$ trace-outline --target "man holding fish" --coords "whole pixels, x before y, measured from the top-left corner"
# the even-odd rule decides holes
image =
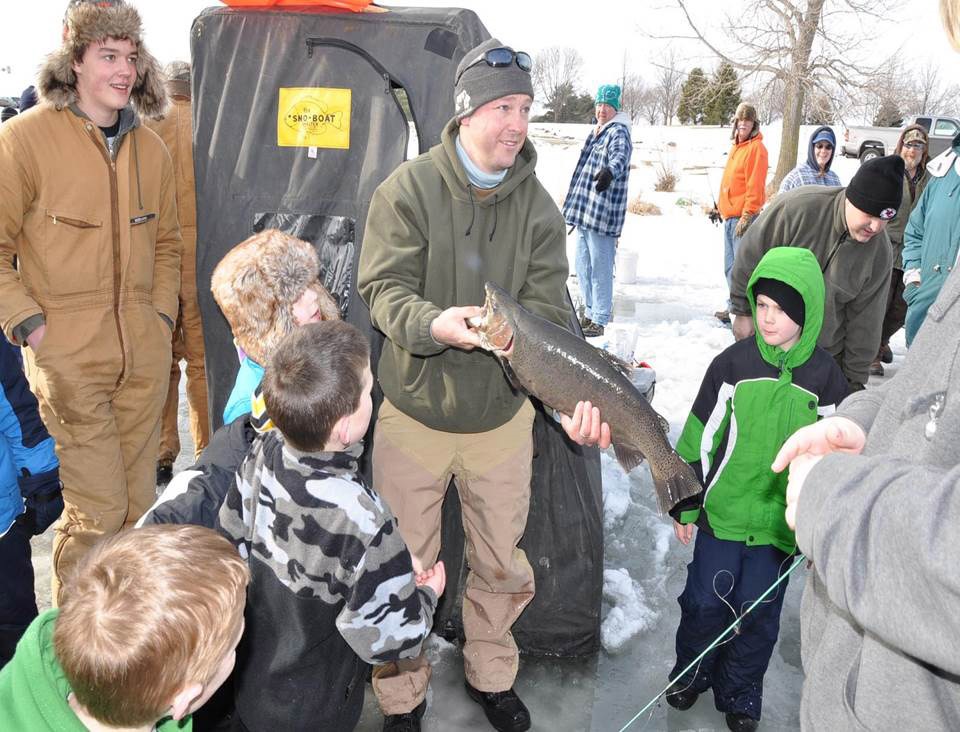
[[[387,337],[377,370],[384,397],[374,433],[374,486],[398,517],[399,530],[416,560],[429,568],[440,552],[441,508],[446,487],[453,477],[460,495],[470,573],[463,598],[464,658],[467,690],[497,730],[527,730],[530,725],[529,712],[513,690],[519,655],[510,628],[534,595],[534,574],[523,551],[517,547],[526,525],[532,467],[534,409],[526,395],[512,389],[497,361],[479,350],[480,336],[466,322],[481,317],[485,281],[495,281],[530,311],[560,326],[569,322],[564,221],[553,200],[534,175],[537,155],[526,135],[533,94],[530,56],[490,39],[465,55],[456,74],[456,113],[443,131],[440,145],[399,167],[375,192],[370,207],[359,270],[358,290],[370,308],[372,322]],[[422,657],[376,668],[373,685],[386,717],[384,729],[418,729],[431,668]],[[610,445],[609,427],[601,426],[597,408],[579,403],[571,416],[561,419],[566,433],[577,443]]]

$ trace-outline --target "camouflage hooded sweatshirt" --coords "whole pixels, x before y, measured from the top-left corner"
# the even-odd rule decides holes
[[[246,629],[237,654],[235,693],[237,711],[245,726],[251,730],[353,729],[361,713],[366,666],[416,656],[432,625],[437,598],[432,589],[415,586],[411,557],[397,529],[397,520],[375,492],[364,484],[356,472],[359,446],[349,453],[303,453],[286,444],[278,429],[258,435],[227,494],[219,515],[220,530],[249,562],[252,576],[245,615]]]

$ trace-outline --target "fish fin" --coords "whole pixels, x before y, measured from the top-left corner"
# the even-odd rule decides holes
[[[703,491],[703,487],[689,464],[674,452],[665,464],[656,465],[650,462],[650,468],[654,483],[657,499],[658,509],[661,516],[666,514],[681,502]]]
[[[668,420],[660,414],[655,412],[656,415],[659,421],[660,426],[664,434],[667,435],[669,434],[670,424]]]
[[[604,360],[613,368],[624,376],[629,378],[633,369],[633,367],[628,363],[614,354],[604,349],[597,348],[596,349]]]
[[[618,462],[626,474],[628,473],[646,458],[641,451],[634,446],[614,443],[614,451]]]
[[[514,392],[520,393],[525,391],[519,381],[507,358],[501,357],[499,359],[509,383]]]

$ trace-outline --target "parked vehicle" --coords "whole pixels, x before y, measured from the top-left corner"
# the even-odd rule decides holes
[[[893,153],[903,128],[889,127],[856,126],[845,128],[841,150],[844,156],[859,158],[861,162]],[[932,115],[919,115],[908,120],[904,126],[919,124],[928,131],[930,158],[934,157],[948,148],[960,131],[960,120],[951,117]]]

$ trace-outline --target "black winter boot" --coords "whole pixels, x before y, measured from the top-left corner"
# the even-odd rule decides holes
[[[725,720],[728,727],[732,732],[754,732],[758,727],[759,722],[749,716],[737,713],[726,713]]]
[[[421,728],[420,721],[426,709],[426,700],[423,700],[416,708],[409,712],[401,714],[388,715],[384,717],[383,732],[420,732]]]
[[[508,690],[499,692],[483,692],[476,689],[465,681],[466,690],[471,699],[480,704],[490,724],[499,732],[524,732],[530,728],[531,722],[528,710],[512,688]]]

